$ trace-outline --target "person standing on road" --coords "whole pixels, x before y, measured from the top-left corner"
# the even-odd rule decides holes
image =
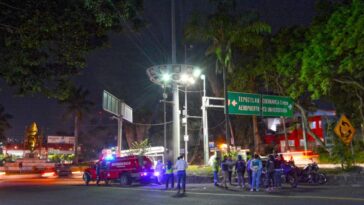
[[[96,176],[96,183],[98,186],[101,179],[101,166],[100,162],[98,162],[95,164]]]
[[[218,186],[219,178],[219,164],[220,158],[217,156],[216,156],[212,163],[212,167],[214,179],[214,185],[217,186]]]
[[[184,156],[182,154],[178,159],[175,165],[175,167],[177,171],[178,185],[177,183],[178,194],[180,193],[181,187],[181,182],[182,184],[183,193],[185,193],[186,179],[186,170],[188,166],[187,162],[184,160]]]
[[[251,162],[253,158],[253,156],[252,156],[248,159],[247,164],[247,169],[246,167],[247,171],[248,179],[249,187],[252,187],[252,173],[251,166]]]
[[[161,184],[162,183],[163,173],[164,166],[161,160],[158,160],[156,165],[155,167],[155,171],[158,173],[157,178],[157,184]]]
[[[273,155],[269,155],[269,158],[266,164],[266,172],[267,182],[268,188],[267,186],[267,191],[273,191],[274,181],[275,165],[275,161]]]
[[[24,162],[19,162],[18,167],[19,165],[19,169],[20,175],[22,173],[23,163]]]
[[[237,174],[238,178],[238,185],[242,188],[246,187],[245,186],[245,182],[244,177],[246,166],[245,161],[243,160],[241,155],[238,155],[238,159],[235,164],[235,170]]]
[[[165,178],[166,182],[166,189],[168,189],[169,181],[171,181],[171,187],[173,190],[174,186],[174,181],[173,166],[172,162],[169,160],[168,159],[166,166],[165,165],[166,169],[166,175],[165,173],[166,179]]]
[[[252,186],[250,190],[251,191],[259,191],[260,180],[262,169],[262,162],[258,154],[256,154],[255,153],[254,158],[251,162],[252,178]]]
[[[275,164],[274,181],[274,187],[279,188],[281,187],[281,182],[282,170],[281,166],[282,162],[280,157],[278,154],[275,159]]]
[[[232,185],[232,178],[234,163],[231,157],[232,156],[228,156],[227,162],[228,166],[228,174],[229,184]]]
[[[221,163],[221,168],[223,179],[222,184],[226,190],[228,188],[227,186],[227,182],[229,175],[228,170],[229,172],[228,167],[229,165],[227,161],[227,157],[225,156],[224,155],[223,161]]]

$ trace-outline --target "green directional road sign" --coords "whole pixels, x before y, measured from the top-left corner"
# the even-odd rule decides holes
[[[110,93],[104,90],[103,93],[103,101],[102,105],[104,110],[113,114],[117,116],[119,116],[121,114],[120,109],[120,100]]]
[[[293,101],[291,98],[287,97],[270,95],[262,95],[261,101],[262,115],[262,116],[283,117],[292,117],[293,115]]]
[[[293,117],[293,101],[291,98],[287,97],[268,95],[254,94],[248,93],[232,92],[228,92],[228,104],[229,114],[238,115],[248,115],[267,116],[278,117],[282,116],[285,117]]]
[[[229,114],[242,115],[260,115],[260,101],[261,95],[259,94],[242,93],[236,92],[228,92],[228,104]]]

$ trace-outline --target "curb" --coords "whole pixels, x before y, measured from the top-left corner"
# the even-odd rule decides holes
[[[330,185],[364,185],[364,175],[362,174],[344,174],[342,175],[328,175],[327,177],[328,181],[327,184]]]
[[[193,175],[189,176],[187,175],[186,181],[187,183],[196,184],[211,183],[213,183],[213,177],[205,176],[199,176]]]
[[[327,180],[328,180],[326,184],[329,185],[360,185],[364,186],[364,175],[362,174],[345,174],[341,175],[327,175]],[[191,175],[186,178],[187,183],[196,184],[209,183],[213,183],[213,177],[207,176],[201,176]]]

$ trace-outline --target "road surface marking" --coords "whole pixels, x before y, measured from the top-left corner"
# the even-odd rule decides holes
[[[316,196],[312,195],[298,196],[289,196],[285,195],[283,196],[273,195],[253,194],[247,194],[243,193],[239,194],[221,193],[203,192],[202,192],[188,192],[188,194],[195,195],[204,195],[219,196],[223,196],[242,197],[240,198],[249,197],[254,198],[258,197],[271,198],[281,198],[302,199],[311,199],[328,200],[332,200],[351,201],[360,201],[364,202],[364,198],[343,197]],[[111,187],[109,188],[119,189],[130,190],[139,191],[160,192],[176,193],[176,191],[166,190],[159,190],[161,189],[155,190],[151,189],[139,188],[133,188],[127,187],[129,188],[117,187]]]

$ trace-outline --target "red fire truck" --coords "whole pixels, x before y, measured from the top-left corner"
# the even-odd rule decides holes
[[[111,181],[115,182],[119,182],[121,186],[130,185],[134,182],[138,181],[142,183],[147,183],[151,181],[151,179],[158,175],[160,173],[155,173],[153,169],[153,163],[148,157],[144,156],[134,156],[118,157],[107,157],[98,161],[97,163],[92,165],[84,171],[83,178],[86,185],[89,185],[89,181],[96,181],[97,185],[100,181],[104,181],[106,185]]]

